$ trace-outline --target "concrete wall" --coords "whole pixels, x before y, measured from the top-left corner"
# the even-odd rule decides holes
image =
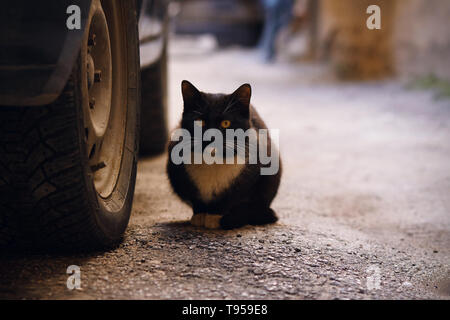
[[[321,57],[331,61],[338,75],[342,78],[349,78],[366,79],[381,78],[393,72],[392,38],[393,20],[395,5],[393,0],[383,0],[379,1],[369,0],[321,0],[318,19],[318,34],[320,46],[319,50]],[[367,7],[375,3],[381,7],[381,22],[382,28],[378,30],[369,30],[366,25],[366,21],[369,16],[366,12]]]
[[[433,74],[450,81],[450,0],[397,0],[396,16],[394,37],[395,43],[395,63],[397,72],[401,75],[422,75]]]
[[[442,78],[450,79],[450,0],[321,0],[317,20],[318,30],[319,56],[331,61],[338,75],[342,78],[355,78],[368,79],[381,78],[393,74],[402,75],[423,75],[434,74]],[[366,26],[366,8],[372,4],[380,5],[381,11],[381,30],[369,30]]]

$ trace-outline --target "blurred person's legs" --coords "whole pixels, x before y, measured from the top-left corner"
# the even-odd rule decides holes
[[[263,52],[263,56],[264,60],[268,61],[272,61],[276,54],[275,46],[276,38],[278,33],[282,27],[288,24],[292,16],[292,8],[295,0],[262,0],[263,2],[265,13],[265,19],[264,28],[260,43],[260,47]]]

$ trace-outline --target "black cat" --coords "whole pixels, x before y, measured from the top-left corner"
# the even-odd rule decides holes
[[[248,138],[243,145],[238,141],[225,138],[227,129],[239,129],[253,131],[257,133],[267,128],[265,124],[256,111],[250,104],[251,88],[249,84],[242,85],[233,94],[211,94],[200,92],[189,82],[185,80],[182,84],[182,92],[184,103],[184,109],[181,122],[177,130],[183,129],[194,137],[195,125],[200,126],[203,132],[208,129],[218,129],[223,135],[223,150],[213,149],[212,155],[219,151],[223,157],[223,164],[217,163],[209,164],[204,161],[199,164],[174,161],[172,152],[178,143],[186,145],[186,141],[172,141],[169,145],[169,158],[167,166],[167,171],[170,182],[176,194],[193,208],[192,224],[209,228],[233,229],[247,224],[259,225],[277,222],[277,217],[270,205],[276,194],[280,183],[281,173],[281,163],[277,150],[272,144],[268,134],[264,142],[259,133],[253,143]],[[275,172],[270,174],[262,174],[262,169],[268,167],[268,161],[261,161],[260,153],[256,153],[257,161],[250,162],[249,153],[256,151],[256,146],[263,149],[271,159],[276,159],[277,165]],[[195,138],[190,138],[192,145],[190,150],[194,151],[196,143],[200,143],[200,151],[204,152],[211,141],[199,141]],[[225,155],[226,149],[232,149],[233,163],[229,164]],[[238,156],[244,148],[245,159],[239,163]]]

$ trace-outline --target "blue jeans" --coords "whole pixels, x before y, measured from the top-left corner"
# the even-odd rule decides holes
[[[275,45],[276,37],[281,28],[289,23],[292,17],[292,11],[294,0],[260,0],[263,2],[265,13],[265,19],[264,28],[260,43],[260,47],[263,51],[263,56],[266,61],[272,61],[275,56]]]

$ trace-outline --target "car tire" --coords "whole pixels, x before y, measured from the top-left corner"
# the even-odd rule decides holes
[[[142,95],[141,119],[142,123],[140,137],[140,154],[143,156],[150,156],[159,154],[165,151],[168,139],[167,112],[167,20],[164,24],[163,47],[161,55],[156,62],[147,67],[144,67],[141,71]]]
[[[139,114],[140,96],[139,59],[136,5],[134,1],[107,1],[93,0],[80,53],[67,84],[57,100],[48,105],[27,107],[10,106],[0,108],[0,245],[4,248],[29,247],[42,247],[46,249],[71,249],[91,250],[115,245],[122,237],[130,217],[136,177],[139,130]]]

